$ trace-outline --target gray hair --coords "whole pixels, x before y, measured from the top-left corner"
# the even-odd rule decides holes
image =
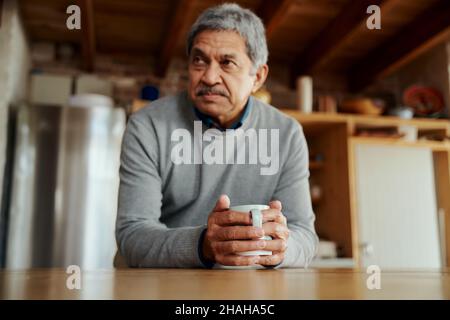
[[[234,3],[224,3],[224,4],[206,9],[198,18],[192,26],[187,39],[187,54],[190,55],[194,39],[199,33],[205,30],[236,31],[245,41],[247,50],[247,54],[252,62],[255,70],[262,65],[266,64],[268,59],[268,52],[264,26],[260,18],[254,13],[248,9],[245,9]]]

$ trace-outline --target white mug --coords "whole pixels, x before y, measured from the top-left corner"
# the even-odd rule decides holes
[[[259,211],[270,209],[270,207],[266,205],[253,204],[249,205],[246,205],[234,206],[230,208],[230,210],[235,211],[249,213],[250,213],[250,215],[252,210]],[[236,254],[246,256],[265,255],[272,255],[272,251],[262,250],[256,250],[254,251],[247,251],[238,253]],[[271,240],[273,239],[269,236],[265,236],[260,238],[262,240]],[[252,220],[254,226],[258,226],[254,224],[258,222],[253,219]]]

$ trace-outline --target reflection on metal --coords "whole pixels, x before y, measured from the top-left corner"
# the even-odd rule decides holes
[[[21,107],[18,112],[17,141],[12,186],[12,194],[8,235],[6,264],[7,268],[19,269],[34,267],[64,267],[73,264],[85,269],[111,268],[116,248],[114,231],[117,203],[119,158],[122,135],[125,127],[125,116],[123,110],[103,107],[85,108],[34,105]]]

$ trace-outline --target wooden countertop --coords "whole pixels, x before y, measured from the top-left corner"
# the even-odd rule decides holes
[[[123,269],[99,271],[82,271],[82,282],[80,290],[70,290],[65,286],[68,275],[63,269],[34,269],[22,271],[0,271],[0,299],[450,299],[450,270],[388,271],[381,273],[381,290],[369,290],[366,286],[368,275],[363,270],[307,269],[253,270],[212,270],[190,269]]]

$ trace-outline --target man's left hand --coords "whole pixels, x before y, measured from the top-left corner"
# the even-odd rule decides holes
[[[285,252],[287,248],[287,242],[289,235],[289,230],[287,226],[287,221],[286,217],[281,213],[282,205],[280,201],[276,200],[269,203],[270,208],[276,210],[263,210],[263,228],[265,232],[265,235],[271,236],[273,240],[268,241],[276,241],[278,249],[272,251],[272,255],[268,256],[260,256],[258,264],[266,266],[275,266],[279,264],[283,261]]]

